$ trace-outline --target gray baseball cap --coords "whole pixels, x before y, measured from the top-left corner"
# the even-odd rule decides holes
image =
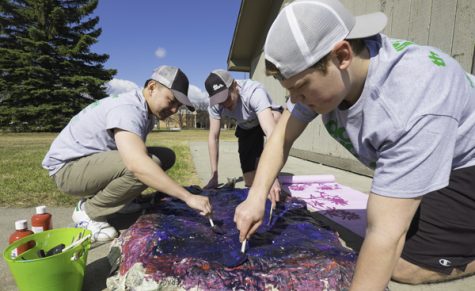
[[[220,69],[218,69],[211,72],[205,81],[205,87],[209,95],[209,100],[210,106],[224,102],[228,97],[229,93],[229,89],[233,83],[234,79],[228,71]]]
[[[265,58],[276,66],[284,79],[290,78],[308,68],[316,63],[331,51],[336,43],[345,39],[354,39],[372,36],[382,31],[386,27],[387,19],[385,13],[379,12],[354,17],[338,0],[297,0],[282,8],[269,30],[264,47]]]
[[[177,67],[169,66],[164,65],[156,68],[150,78],[160,83],[171,90],[176,99],[181,103],[187,106],[190,111],[194,111],[195,109],[189,98],[187,96],[189,87],[189,83],[188,79],[184,73]]]

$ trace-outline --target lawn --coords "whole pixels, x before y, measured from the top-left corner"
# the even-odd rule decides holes
[[[73,206],[77,199],[63,193],[58,190],[52,179],[48,175],[47,171],[41,167],[41,162],[57,134],[53,133],[0,133],[0,207],[30,207],[45,204],[49,206]],[[151,133],[147,140],[147,145],[154,146],[160,145],[172,148],[175,152],[177,157],[175,166],[167,173],[181,185],[201,184],[194,167],[188,144],[191,141],[206,141],[208,132],[204,130],[183,130],[168,132],[163,131]],[[235,140],[233,130],[221,131],[221,140]],[[147,192],[153,191],[150,188]]]

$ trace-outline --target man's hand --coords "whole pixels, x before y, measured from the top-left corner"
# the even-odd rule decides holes
[[[254,199],[248,197],[247,199],[238,205],[235,212],[234,221],[236,224],[237,228],[240,232],[239,238],[241,243],[244,239],[248,239],[258,228],[262,224],[265,208],[265,200],[261,200],[257,201]]]
[[[206,186],[205,185],[204,189],[213,189],[217,187],[218,185],[218,175],[216,174],[214,174],[210,179]]]
[[[274,182],[268,195],[269,200],[271,200],[271,205],[272,209],[275,209],[276,203],[280,201],[280,198],[281,186],[277,178],[276,178]]]
[[[185,201],[185,202],[189,207],[198,211],[199,211],[200,215],[206,216],[212,213],[212,207],[209,201],[209,198],[204,196],[190,194]]]

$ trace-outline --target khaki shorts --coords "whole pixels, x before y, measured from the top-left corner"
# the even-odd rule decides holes
[[[107,216],[120,210],[129,202],[141,194],[148,187],[140,181],[126,168],[118,151],[107,151],[88,156],[69,162],[60,169],[54,176],[54,180],[60,190],[68,194],[80,197],[89,197],[85,203],[85,208],[86,212],[91,219],[98,220],[102,220]],[[171,168],[175,161],[175,154],[171,149],[160,147],[148,147],[147,149],[152,159],[165,170]]]

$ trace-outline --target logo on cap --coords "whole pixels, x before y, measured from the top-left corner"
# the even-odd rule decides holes
[[[213,90],[216,91],[218,90],[224,86],[224,84],[214,84],[213,86]]]

